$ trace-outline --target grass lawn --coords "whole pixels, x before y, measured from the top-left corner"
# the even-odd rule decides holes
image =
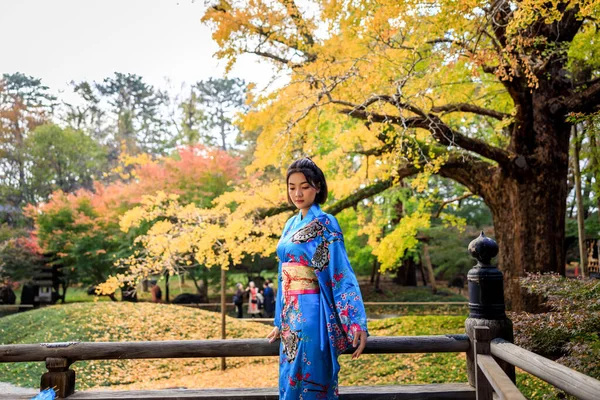
[[[368,278],[359,277],[364,302],[466,302],[467,298],[444,287],[438,288],[437,294],[432,294],[430,288],[421,286],[415,287],[403,287],[396,284],[386,277],[382,277],[380,285],[381,293],[376,292],[373,285],[369,283]],[[367,315],[371,318],[381,318],[393,316],[412,315],[468,315],[467,305],[412,305],[406,306],[388,305],[382,306],[366,305]],[[109,298],[105,296],[87,295],[87,287],[74,286],[67,289],[66,298],[66,303],[93,302],[111,302]],[[194,282],[187,278],[183,283],[178,277],[172,277],[169,284],[170,298],[171,302],[178,295],[182,293],[196,293]],[[246,282],[247,278],[245,274],[239,273],[232,273],[228,278],[227,298],[229,303],[234,293],[235,282]],[[214,285],[209,288],[210,303],[220,304],[220,290],[219,285]],[[137,292],[139,302],[151,301],[151,293],[142,291],[141,284]],[[166,283],[164,278],[160,276],[157,280],[162,292],[164,301],[166,294]],[[235,311],[232,306],[228,306],[228,315],[235,316]],[[18,300],[20,302],[21,289],[14,290]],[[218,311],[219,307],[206,307],[210,311]],[[116,296],[120,301],[121,295],[118,291]],[[273,276],[263,273],[263,276],[273,278]],[[15,311],[6,311],[7,316]]]
[[[141,303],[89,302],[54,306],[0,318],[0,338],[2,344],[76,341],[192,340],[218,338],[220,334],[220,317],[217,313],[172,305]],[[278,364],[277,357],[227,358],[228,368],[225,372],[219,371],[220,359],[187,359],[129,360],[77,362],[72,367],[77,373],[77,390],[97,387],[116,389],[145,389],[175,387],[264,387],[277,385]],[[341,356],[340,385],[433,383],[448,382],[466,382],[465,354],[440,353],[431,354],[365,355],[353,362],[349,356]],[[423,335],[464,333],[464,316],[434,315],[430,316],[407,316],[369,322],[370,335]],[[1,380],[28,387],[37,387],[41,376],[45,369],[42,362],[0,364]],[[263,324],[240,321],[230,317],[228,321],[228,338],[264,338],[271,328]],[[519,373],[520,386],[527,398],[538,398],[546,390],[538,380]]]

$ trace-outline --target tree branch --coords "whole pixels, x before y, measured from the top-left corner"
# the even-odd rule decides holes
[[[366,156],[381,156],[381,155],[389,152],[392,151],[392,150],[394,146],[390,143],[389,143],[382,146],[373,148],[366,150],[356,150],[350,151],[347,153],[356,154],[360,154]]]
[[[344,199],[338,201],[325,209],[325,211],[333,215],[335,215],[347,208],[352,207],[359,203],[361,201],[376,195],[386,190],[391,187],[393,183],[393,179],[387,179],[389,180],[379,181],[371,185],[358,190]],[[258,214],[258,219],[263,219],[267,217],[272,216],[288,211],[294,211],[296,208],[287,204],[282,204],[271,208],[260,210]]]
[[[500,120],[510,117],[510,114],[503,113],[493,110],[488,109],[474,105],[466,103],[455,103],[431,108],[431,111],[437,113],[466,112],[472,113],[484,116],[488,116]]]
[[[304,39],[305,43],[309,46],[314,45],[314,39],[307,27],[305,21],[296,5],[294,0],[283,0],[283,3],[287,6],[288,14],[291,18],[298,29],[299,33]]]
[[[340,212],[347,208],[354,206],[363,200],[374,196],[386,190],[391,187],[393,183],[393,179],[387,179],[389,180],[380,181],[373,184],[357,191],[356,192],[326,208],[325,211],[330,214],[335,215]]]
[[[278,62],[286,65],[290,65],[293,67],[299,64],[294,63],[291,61],[271,53],[261,51],[257,50],[252,51],[250,50],[246,50],[246,52],[250,54],[254,54],[262,57],[271,59]]]
[[[281,204],[277,206],[276,206],[266,209],[259,210],[257,217],[259,219],[263,219],[267,217],[273,216],[289,211],[293,211],[297,208],[288,204]]]
[[[467,187],[473,193],[470,195],[479,195],[484,199],[489,198],[490,192],[487,185],[490,181],[490,177],[498,168],[489,163],[466,154],[455,153],[450,155],[448,159],[439,169],[437,174],[453,180]],[[422,172],[425,162],[421,162],[418,166],[413,163],[408,163],[399,168],[396,175],[392,178],[380,181],[356,191],[350,195],[325,208],[325,212],[335,215],[347,208],[355,206],[361,201],[372,197],[383,192],[393,186],[395,182]],[[279,214],[283,212],[294,211],[294,207],[287,204],[280,205],[259,211],[258,218],[261,219]]]
[[[346,114],[356,118],[372,122],[389,123],[397,125],[406,128],[421,128],[430,131],[435,139],[441,144],[447,146],[457,146],[465,150],[471,151],[495,161],[504,166],[509,166],[511,162],[511,158],[510,153],[502,149],[492,146],[481,140],[468,137],[450,128],[438,117],[431,114],[423,116],[406,118],[399,116],[394,116],[386,114],[381,114],[360,110],[361,107],[356,107],[352,109],[343,109],[338,112]]]
[[[600,102],[600,81],[596,81],[584,90],[573,94],[562,101],[560,108],[564,109],[565,113],[572,112],[592,113],[598,110]]]
[[[466,198],[474,196],[474,194],[472,193],[467,193],[463,195],[452,199],[447,200],[443,202],[442,203],[434,216],[434,218],[438,218],[441,212],[445,206],[456,201],[460,201]]]
[[[466,154],[452,154],[446,162],[439,168],[438,175],[451,179],[459,183],[468,188],[470,192],[481,197],[487,202],[491,201],[492,189],[491,183],[492,179],[499,167],[493,165],[488,162]]]

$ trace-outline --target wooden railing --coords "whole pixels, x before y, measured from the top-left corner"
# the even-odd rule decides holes
[[[600,381],[594,379],[515,345],[503,339],[490,337],[490,327],[476,326],[474,330],[475,339],[471,341],[467,335],[404,336],[390,337],[371,337],[363,353],[372,354],[463,352],[472,354],[475,361],[474,382],[458,384],[401,385],[341,387],[341,399],[397,399],[417,397],[423,399],[442,398],[492,400],[494,391],[499,399],[525,399],[503,367],[498,364],[499,360],[521,369],[580,399],[597,400],[600,394]],[[75,362],[88,360],[156,359],[173,358],[238,357],[278,356],[279,343],[269,343],[264,339],[233,339],[226,340],[123,342],[76,342],[6,345],[0,346],[0,362],[26,362],[45,361],[48,371],[41,377],[41,389],[55,387],[60,398],[105,400],[114,399],[174,398],[197,399],[217,398],[240,399],[258,398],[263,399],[278,399],[277,388],[219,389],[169,389],[149,391],[85,391],[75,392],[75,372],[69,368]]]
[[[74,362],[88,360],[152,359],[175,358],[238,357],[275,356],[279,355],[279,343],[270,343],[265,339],[232,339],[226,340],[172,341],[132,342],[76,342],[8,345],[0,346],[0,362],[26,362],[45,361],[48,371],[41,377],[41,388],[55,387],[59,396],[71,399],[115,399],[174,398],[197,399],[217,398],[238,399],[278,399],[278,388],[218,389],[205,390],[183,389],[169,389],[149,391],[87,391],[75,392],[75,372],[69,368]],[[469,384],[457,384],[405,385],[344,387],[339,390],[344,399],[368,399],[411,398],[416,395],[423,399],[449,398],[454,399],[475,399],[475,390]],[[364,354],[467,352],[471,346],[467,335],[438,335],[428,336],[371,337],[365,349]]]
[[[579,399],[600,399],[600,381],[592,378],[513,344],[501,338],[491,338],[489,328],[477,326],[475,330],[475,339],[473,345],[473,351],[477,366],[476,377],[476,385],[477,399],[492,400],[494,391],[499,399],[525,399],[513,382],[499,365],[497,360],[502,360],[531,374],[574,396]]]
[[[467,399],[490,400],[496,396],[501,399],[524,399],[515,384],[515,366],[580,399],[587,400],[600,400],[600,381],[592,378],[512,344],[513,335],[512,322],[505,316],[502,273],[489,262],[498,253],[497,245],[483,234],[469,245],[469,251],[479,262],[468,274],[470,315],[465,322],[466,335],[456,335],[381,337],[370,336],[364,354],[417,353],[465,352],[468,383],[416,385],[366,386],[340,387],[340,395],[343,400],[412,399]],[[277,356],[279,351],[279,343],[269,343],[264,339],[136,342],[57,343],[0,345],[0,362],[26,362],[45,361],[48,371],[41,377],[41,389],[55,387],[59,396],[75,400],[80,399],[108,400],[129,399],[249,399],[275,400],[279,398],[277,388],[241,389],[169,389],[150,391],[91,391],[75,392],[75,372],[69,368],[75,361],[90,360],[226,357]]]

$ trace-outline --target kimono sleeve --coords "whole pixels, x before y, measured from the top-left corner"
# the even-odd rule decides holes
[[[275,297],[276,303],[274,318],[274,326],[280,329],[281,331],[281,321],[282,301],[283,301],[281,297],[283,292],[282,287],[280,275],[281,275],[279,272],[278,277],[278,286],[277,293]]]
[[[275,296],[275,301],[276,305],[275,307],[274,322],[274,326],[279,328],[281,331],[281,318],[282,304],[283,300],[282,298],[283,294],[282,285],[281,270],[281,266],[282,260],[279,260],[279,263],[277,279],[278,284],[277,288],[277,292]],[[283,237],[291,224],[294,217],[291,217],[286,223],[284,228],[282,232],[282,237]]]
[[[356,276],[349,261],[345,247],[342,233],[336,218],[328,215],[328,223],[327,246],[329,253],[329,259],[328,266],[323,269],[321,273],[326,273],[328,284],[332,289],[335,310],[338,316],[344,330],[350,340],[353,340],[355,332],[362,331],[368,332],[366,314],[360,289]]]

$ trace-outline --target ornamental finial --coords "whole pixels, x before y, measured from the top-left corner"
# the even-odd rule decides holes
[[[484,232],[482,231],[479,237],[470,242],[468,246],[468,250],[472,257],[478,260],[480,264],[485,265],[489,265],[491,261],[498,253],[498,246],[496,242],[492,239],[485,236]]]

